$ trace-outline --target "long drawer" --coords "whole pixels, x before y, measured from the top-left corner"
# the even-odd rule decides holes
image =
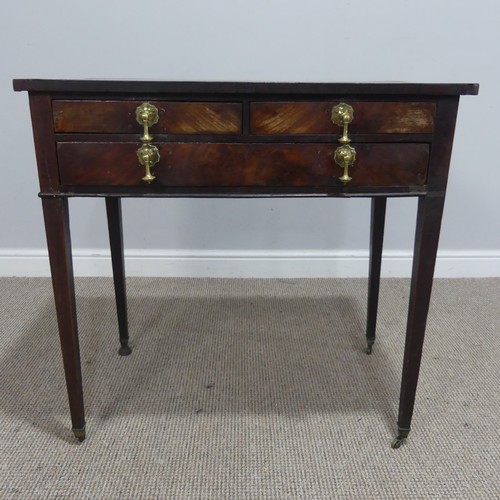
[[[335,145],[311,143],[294,144],[230,143],[190,143],[157,143],[161,160],[151,169],[156,178],[150,186],[226,186],[230,187],[271,186],[293,186],[300,187],[343,186],[339,178],[343,171],[335,162],[333,156]],[[61,142],[57,144],[61,185],[70,186],[134,186],[143,185],[144,167],[139,165],[136,153],[138,143],[72,142]],[[424,143],[354,143],[357,153],[356,160],[350,171],[352,177],[351,186],[383,186],[392,187],[425,185],[429,156],[429,145]]]

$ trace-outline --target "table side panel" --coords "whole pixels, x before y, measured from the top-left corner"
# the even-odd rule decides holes
[[[57,192],[59,189],[59,176],[55,134],[52,125],[52,112],[51,99],[48,94],[30,94],[29,99],[32,125],[39,182],[41,191],[46,192]]]
[[[450,166],[454,136],[460,96],[454,97],[446,97],[439,99],[437,103],[436,124],[436,129],[434,134],[429,163],[429,167],[428,182],[430,191],[441,192],[445,192],[447,184]]]

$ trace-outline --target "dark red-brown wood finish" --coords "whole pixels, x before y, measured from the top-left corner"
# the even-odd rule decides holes
[[[256,134],[338,134],[338,126],[333,123],[331,119],[332,108],[339,103],[330,101],[318,102],[260,102],[251,104],[251,133]],[[352,122],[349,127],[351,134],[360,134],[395,133],[404,134],[415,133],[428,134],[433,132],[433,122],[435,111],[435,104],[431,102],[388,102],[354,101],[348,99],[344,100],[356,110]]]
[[[368,352],[371,353],[375,335],[386,202],[388,196],[419,196],[419,200],[406,341],[401,388],[398,433],[392,447],[398,447],[408,435],[413,412],[455,126],[459,95],[477,95],[478,84],[350,83],[265,83],[56,80],[14,80],[14,90],[28,90],[58,321],[74,434],[81,440],[86,436],[72,266],[67,197],[76,196],[105,197],[106,201],[122,355],[129,354],[120,197],[213,196],[302,196],[371,196],[372,210],[367,328]],[[139,165],[136,151],[141,145],[142,126],[136,122],[135,109],[146,101],[158,109],[158,122],[150,126],[153,144],[159,148],[160,160],[152,169],[155,179],[150,183],[143,182],[144,166]],[[343,130],[331,120],[332,107],[342,102],[352,106],[355,114],[349,126],[350,145],[357,151],[354,165],[348,169],[351,181],[345,184],[338,179],[344,171],[333,159]]]
[[[237,134],[241,132],[241,118],[242,112],[240,103],[177,102],[161,101],[150,102],[158,109],[159,117],[158,123],[155,127],[155,131],[164,134]],[[132,101],[55,100],[53,104],[54,124],[56,132],[113,133],[137,133],[137,123],[135,119],[135,110],[141,102]]]
[[[68,200],[61,197],[47,198],[42,198],[43,211],[56,310],[67,388],[74,435],[80,440],[85,439],[85,421],[80,357],[76,311],[75,294],[69,221]]]
[[[136,94],[190,94],[194,96],[209,94],[229,94],[244,96],[251,94],[278,96],[290,95],[299,96],[306,94],[313,95],[367,95],[372,96],[385,95],[422,96],[477,95],[479,87],[477,83],[414,83],[404,82],[316,83],[262,82],[237,82],[153,81],[131,80],[94,80],[90,79],[76,80],[54,79],[13,79],[14,91],[46,92],[55,93],[90,93],[125,94],[130,97]]]
[[[157,144],[160,152],[160,163],[153,168],[156,178],[151,186],[182,187],[220,186],[241,187],[264,187],[343,186],[339,177],[343,172],[333,159],[332,144],[279,144],[175,143]],[[67,186],[132,186],[143,185],[143,168],[138,165],[136,153],[137,143],[90,143],[64,142],[58,144],[58,153],[61,184]],[[421,186],[425,184],[429,157],[429,146],[425,144],[371,144],[354,144],[359,158],[353,167],[353,178],[350,185],[381,186],[391,187],[404,186]]]

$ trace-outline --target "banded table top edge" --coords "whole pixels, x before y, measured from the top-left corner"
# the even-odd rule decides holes
[[[15,91],[45,92],[105,92],[115,93],[119,92],[128,93],[203,93],[226,94],[284,94],[289,93],[299,95],[311,94],[316,95],[343,94],[348,95],[423,95],[436,96],[477,95],[480,86],[476,83],[407,83],[403,82],[357,83],[350,83],[268,82],[227,82],[205,81],[151,81],[129,80],[75,80],[53,79],[13,79],[13,87]]]

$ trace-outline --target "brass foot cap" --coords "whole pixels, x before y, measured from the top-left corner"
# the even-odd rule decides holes
[[[391,446],[392,449],[398,449],[403,444],[406,439],[406,438],[399,436],[392,441]]]
[[[81,442],[85,440],[86,434],[85,428],[81,428],[83,429],[72,429],[73,432],[75,437]]]
[[[393,440],[391,444],[391,448],[396,449],[397,449],[402,445],[409,435],[410,429],[406,429],[398,427],[398,436]]]

